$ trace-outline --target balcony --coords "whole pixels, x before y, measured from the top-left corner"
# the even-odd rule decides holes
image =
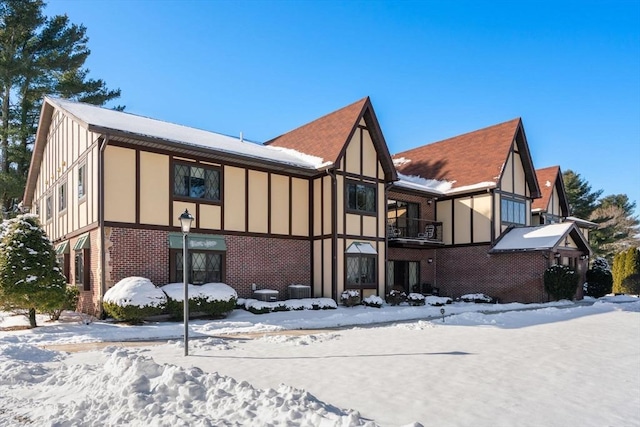
[[[387,229],[389,247],[416,247],[431,248],[443,245],[442,236],[442,222],[438,222],[429,220],[413,219],[402,217],[388,218]]]

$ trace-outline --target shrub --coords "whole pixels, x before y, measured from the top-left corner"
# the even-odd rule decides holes
[[[495,303],[496,301],[494,298],[482,293],[475,293],[473,294],[468,294],[462,295],[459,299],[459,300],[464,302],[479,303]]]
[[[189,300],[189,313],[190,317],[196,313],[216,317],[224,317],[236,307],[237,295],[236,291],[229,286],[223,283],[208,283],[201,285],[188,284]],[[173,318],[179,319],[184,317],[184,283],[171,283],[159,288],[168,296],[167,305],[167,310]]]
[[[75,311],[76,309],[79,297],[79,290],[77,286],[71,285],[67,285],[65,292],[65,299],[62,306],[58,309],[55,309],[49,312],[50,320],[54,321],[59,320],[61,313],[66,310]]]
[[[583,286],[584,294],[587,296],[598,298],[603,296],[612,292],[613,282],[613,277],[606,259],[600,257],[595,259],[592,268],[586,272],[586,281]]]
[[[421,306],[425,305],[425,296],[419,293],[410,293],[407,297],[406,301],[412,306]]]
[[[636,273],[627,277],[622,281],[621,288],[622,292],[628,294],[640,295],[640,273]]]
[[[363,304],[366,306],[370,307],[381,308],[383,303],[383,302],[382,298],[376,295],[372,295],[363,299]]]
[[[350,307],[361,304],[360,303],[360,294],[358,290],[346,290],[342,292],[340,300],[341,300],[342,304],[348,307]]]
[[[426,303],[432,306],[443,306],[447,304],[451,304],[452,303],[452,299],[448,297],[431,296],[427,296],[425,299]]]
[[[558,300],[563,299],[571,300],[576,292],[579,277],[572,268],[562,265],[553,265],[545,270],[544,275],[544,283],[545,291]]]
[[[154,285],[149,279],[140,277],[128,277],[120,281],[106,292],[103,299],[103,306],[106,314],[118,320],[133,323],[140,323],[143,319],[164,313],[167,302],[167,296],[162,290]]]
[[[392,306],[396,306],[406,301],[407,296],[405,292],[393,289],[386,295],[386,302]]]

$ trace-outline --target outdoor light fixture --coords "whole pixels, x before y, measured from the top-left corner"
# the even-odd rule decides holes
[[[194,217],[185,208],[185,212],[180,215],[179,219],[183,236],[183,273],[184,295],[184,302],[183,306],[184,316],[184,356],[188,356],[188,320],[189,316],[188,303],[189,302],[188,295],[188,276],[187,261],[188,255],[187,236],[190,230]]]
[[[433,263],[433,258],[428,258],[427,261],[429,263]]]

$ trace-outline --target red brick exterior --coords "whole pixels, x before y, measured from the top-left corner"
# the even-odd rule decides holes
[[[421,249],[399,248],[390,247],[388,250],[388,261],[416,261],[420,262],[420,283],[429,283],[435,286],[435,249]],[[389,284],[384,291],[388,293],[393,284]],[[431,259],[432,263],[427,262]]]
[[[90,251],[89,252],[90,263],[83,268],[89,269],[90,282],[89,285],[90,289],[85,291],[84,283],[77,285],[79,290],[79,299],[77,309],[81,312],[95,316],[99,316],[101,311],[101,293],[100,286],[101,280],[99,271],[100,257],[100,236],[99,227],[89,232]],[[73,249],[80,236],[69,239],[70,255],[69,281],[72,285],[76,283],[75,260],[76,253]]]
[[[441,291],[441,295],[445,295],[455,298],[468,293],[484,293],[493,297],[499,298],[500,302],[518,302],[527,303],[548,301],[549,297],[544,290],[543,277],[544,271],[549,266],[548,253],[539,252],[488,254],[490,246],[477,246],[446,248],[438,250],[436,263],[437,277],[437,285]]]
[[[310,245],[309,240],[280,239],[273,237],[262,237],[226,235],[225,240],[227,247],[225,273],[225,282],[234,288],[241,297],[252,297],[252,283],[260,289],[274,289],[279,291],[281,300],[288,298],[287,286],[292,283],[311,284]],[[163,285],[169,282],[170,273],[169,264],[168,231],[122,228],[107,228],[108,249],[107,265],[107,282],[108,288],[127,276],[140,276],[148,278],[156,285]]]

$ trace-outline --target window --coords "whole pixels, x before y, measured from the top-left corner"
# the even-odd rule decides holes
[[[392,226],[399,231],[399,236],[414,237],[425,230],[420,221],[420,207],[418,203],[414,203],[390,199],[388,202],[388,218]]]
[[[70,269],[69,260],[69,254],[58,254],[56,257],[58,263],[58,267],[59,267],[67,282],[68,284],[69,280],[69,267]]]
[[[366,255],[346,254],[347,280],[347,287],[355,288],[370,287],[376,287],[376,257],[371,255]]]
[[[376,213],[376,187],[373,185],[361,183],[347,182],[347,209],[351,211],[356,211],[359,213]]]
[[[189,250],[188,273],[188,282],[194,284],[201,284],[215,282],[224,282],[223,271],[223,254],[219,252],[209,251],[199,251]],[[171,257],[174,262],[174,266],[172,269],[172,282],[183,282],[183,254],[182,250],[171,250]]]
[[[501,222],[506,223],[521,225],[525,225],[526,223],[525,215],[526,205],[524,201],[517,200],[505,198],[501,198]]]
[[[67,183],[65,182],[59,185],[59,211],[64,211],[67,207]]]
[[[90,274],[89,253],[89,249],[75,250],[75,283],[78,285],[83,285],[83,290],[88,291],[90,290]]]
[[[52,196],[50,195],[46,197],[46,218],[47,220],[51,219],[52,215]]]
[[[78,185],[77,189],[78,193],[78,199],[80,199],[84,197],[86,193],[85,190],[86,170],[86,166],[87,165],[83,164],[79,166],[78,171],[78,180],[77,185]]]
[[[216,201],[220,201],[220,171],[212,168],[199,167],[181,164],[174,164],[174,195],[184,197],[202,199]]]

